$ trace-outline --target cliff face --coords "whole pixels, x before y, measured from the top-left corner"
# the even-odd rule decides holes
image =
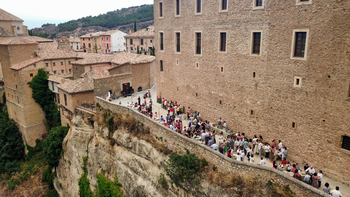
[[[82,167],[83,163],[82,157],[88,156],[88,177],[90,181],[90,187],[94,192],[97,181],[96,175],[103,170],[108,179],[113,180],[116,171],[124,192],[125,196],[218,196],[219,192],[223,196],[233,196],[214,187],[207,182],[202,182],[200,191],[190,192],[170,185],[168,191],[158,185],[158,181],[160,173],[166,174],[163,167],[167,156],[160,152],[149,143],[136,137],[132,137],[131,134],[122,129],[116,131],[112,134],[109,134],[108,128],[99,126],[96,123],[94,128],[86,124],[82,116],[76,115],[72,121],[72,126],[63,143],[64,153],[57,168],[57,177],[54,182],[55,188],[61,196],[79,196],[79,188],[78,183],[79,179],[83,173]]]

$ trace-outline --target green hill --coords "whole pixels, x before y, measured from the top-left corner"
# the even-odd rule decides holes
[[[58,24],[58,32],[68,31],[72,31],[79,27],[79,26],[83,27],[94,26],[99,26],[107,28],[111,28],[132,23],[135,21],[140,22],[148,21],[154,19],[153,10],[153,5],[140,5],[142,6],[137,6],[109,12],[105,14],[101,14],[97,16],[90,16],[81,18],[77,20],[72,20],[64,23]]]

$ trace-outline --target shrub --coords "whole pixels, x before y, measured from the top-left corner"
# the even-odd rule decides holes
[[[84,172],[80,178],[78,183],[79,187],[79,196],[82,197],[93,197],[93,194],[90,188],[90,183],[88,178],[87,177],[88,172],[87,169],[87,162],[88,158],[87,157],[83,157],[83,168],[82,168]]]
[[[58,127],[54,127],[50,132],[50,133],[44,141],[42,145],[44,155],[47,160],[50,167],[56,167],[58,164],[62,151],[62,142],[66,135],[69,129],[68,127],[64,127],[60,126]]]
[[[167,180],[165,178],[164,174],[161,173],[159,179],[158,180],[158,184],[162,186],[163,188],[167,190],[169,186]]]
[[[169,156],[169,160],[165,162],[166,164],[165,169],[167,174],[170,178],[172,183],[173,183],[177,186],[180,186],[184,184],[187,185],[198,185],[200,180],[200,161],[196,156],[195,154],[191,154],[187,150],[187,154],[183,155],[175,154],[174,153]]]
[[[0,174],[5,172],[10,175],[14,172],[18,171],[20,168],[21,161],[23,161],[25,155],[23,143],[21,133],[20,133],[15,121],[9,119],[8,114],[6,110],[4,111],[0,108],[0,145],[1,149],[0,154]]]
[[[42,182],[47,182],[49,186],[50,189],[54,189],[53,182],[54,176],[55,176],[50,167],[48,167],[43,173],[42,178]]]
[[[207,161],[205,161],[207,160],[203,158],[201,161],[201,167],[203,168],[209,165]]]
[[[6,93],[4,91],[2,95],[3,103],[6,103]]]
[[[51,189],[53,190],[48,190],[45,196],[43,197],[59,197],[59,195],[55,189]]]
[[[118,180],[117,173],[115,173],[115,178],[114,182],[110,181],[111,180],[106,180],[106,177],[102,174],[97,174],[97,180],[98,184],[96,187],[96,197],[123,197],[123,191],[119,188],[123,185],[120,184]]]
[[[16,185],[19,185],[19,180],[14,178],[12,178],[8,180],[8,183],[7,188],[13,190]]]

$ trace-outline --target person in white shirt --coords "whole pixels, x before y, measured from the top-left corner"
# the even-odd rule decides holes
[[[254,160],[254,156],[255,155],[251,154],[250,161],[248,162],[253,163],[254,163],[254,162],[255,158]]]
[[[218,147],[216,144],[212,144],[212,146],[211,146],[213,150],[217,150],[217,146]]]
[[[258,148],[259,156],[260,158],[261,156],[261,150],[263,145],[261,140],[259,140]]]
[[[279,142],[278,146],[279,150],[281,150],[283,146],[281,140],[279,140]]]
[[[318,188],[322,187],[321,186],[322,180],[323,175],[322,170],[319,170],[319,173],[316,175],[319,177],[318,182],[319,183]]]
[[[235,143],[236,151],[237,151],[240,145],[240,143],[238,139],[236,139]]]
[[[245,155],[244,150],[241,150],[241,156],[240,154],[241,158],[241,161],[245,161],[244,160]]]
[[[332,192],[330,192],[333,197],[342,197],[341,193],[339,192],[339,188],[340,187],[336,186],[336,189],[331,191]]]
[[[265,148],[265,155],[266,153],[265,158],[268,159],[269,159],[270,151],[271,148],[268,143],[267,145],[266,143]]]
[[[266,163],[264,159],[263,158],[262,156],[261,159],[261,160],[259,164],[257,165],[264,166],[265,166]]]
[[[309,168],[304,171],[307,172],[309,174],[314,174],[315,172],[315,168],[314,170],[313,166],[310,166]]]

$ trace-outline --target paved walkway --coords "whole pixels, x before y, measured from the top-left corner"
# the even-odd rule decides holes
[[[342,194],[343,197],[350,197],[350,187],[338,181],[333,180],[325,176],[324,175],[322,181],[322,185],[321,190],[326,182],[328,182],[329,183],[332,190],[337,186],[339,186],[340,190],[339,190]],[[142,103],[144,100],[143,95],[149,90],[145,90],[140,92],[136,92],[131,96],[125,97],[121,97],[116,100],[112,101],[114,103],[121,103],[122,106],[127,106],[128,103],[137,102],[138,102],[138,97],[140,96]],[[164,110],[161,106],[161,105],[157,103],[156,86],[154,85],[150,90],[152,98],[151,97],[153,104],[152,108],[153,114],[157,111],[158,117],[159,119],[161,115],[163,115],[164,119],[167,114],[167,110]],[[258,155],[254,155],[255,160],[254,164],[258,164],[260,161],[260,159]],[[187,125],[187,117],[183,115],[183,126]],[[266,161],[266,166],[272,167],[272,162],[268,161]],[[302,169],[305,164],[300,163],[300,166]],[[147,98],[147,103],[149,103],[150,99],[151,98]],[[247,158],[246,157],[244,162],[248,162]],[[202,143],[199,140],[198,143]],[[293,162],[290,163],[294,163],[294,160]]]

